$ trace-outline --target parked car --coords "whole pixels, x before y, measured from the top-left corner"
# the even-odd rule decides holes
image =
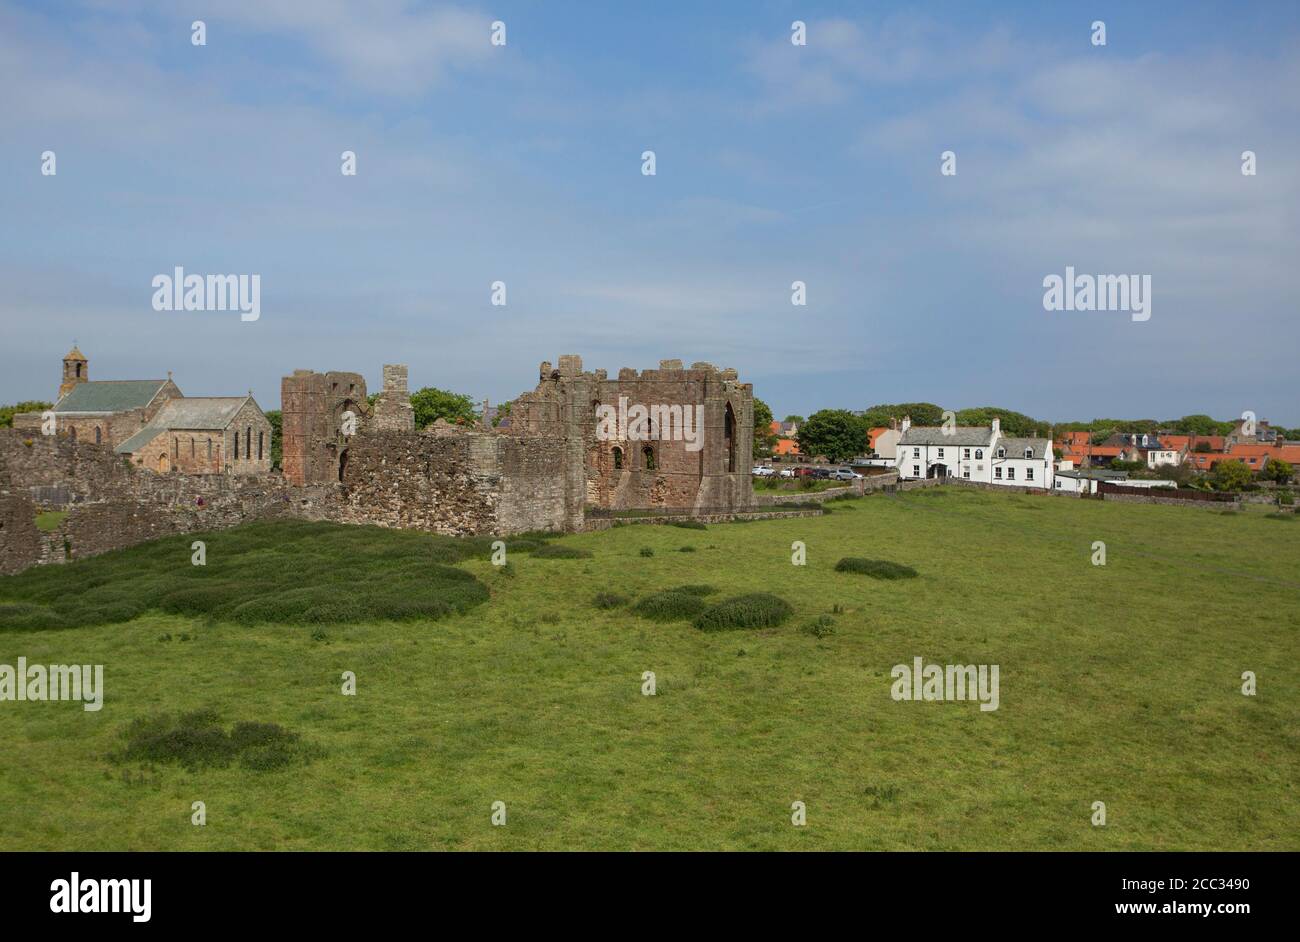
[[[755,466],[752,470],[752,475],[762,477],[771,476],[775,473],[773,468],[765,466]]]
[[[814,473],[814,469],[807,466],[800,466],[793,469],[793,475],[799,478],[812,477]]]
[[[852,481],[862,479],[862,475],[855,472],[848,468],[839,468],[834,471],[832,475],[833,479],[840,481]]]
[[[785,478],[793,478],[795,475],[795,469],[789,468],[782,468],[779,472],[779,476]]]
[[[828,480],[832,478],[832,473],[830,469],[822,467],[812,469],[812,477],[817,480]]]

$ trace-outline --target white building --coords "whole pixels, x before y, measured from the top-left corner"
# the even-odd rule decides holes
[[[995,418],[991,427],[911,427],[909,418],[904,420],[897,448],[896,466],[901,480],[929,478],[946,476],[983,483],[1052,489],[1054,485],[1054,466],[1051,438],[1015,438],[1002,436],[999,420]]]

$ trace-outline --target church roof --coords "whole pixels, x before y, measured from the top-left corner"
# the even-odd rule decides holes
[[[55,413],[107,413],[127,411],[147,406],[167,381],[163,380],[122,380],[86,382],[76,384],[53,408]]]
[[[113,449],[116,453],[125,454],[132,454],[144,447],[147,443],[166,430],[164,428],[148,425]]]
[[[172,399],[165,403],[149,424],[115,448],[116,453],[131,454],[139,450],[156,436],[169,430],[225,430],[242,407],[251,397],[200,397]]]
[[[74,344],[73,348],[65,355],[64,360],[77,360],[86,361],[87,359],[81,352],[78,347]]]

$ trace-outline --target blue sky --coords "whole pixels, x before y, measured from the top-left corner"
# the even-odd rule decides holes
[[[538,362],[579,352],[588,368],[652,367],[663,357],[735,367],[779,415],[925,399],[952,408],[998,404],[1050,420],[1253,413],[1286,426],[1299,425],[1295,268],[1300,255],[1300,4],[940,3],[358,3],[263,0],[0,3],[0,402],[53,395],[61,357],[75,337],[97,379],[174,376],[189,396],[254,392],[265,408],[279,406],[279,377],[297,368],[360,370],[377,389],[383,362],[408,362],[413,386],[436,385],[499,401],[533,387]],[[253,324],[225,312],[154,312],[150,279],[179,264],[189,272],[260,274],[263,315]],[[1152,275],[1152,319],[1135,323],[1123,312],[1045,312],[1041,279],[1070,265],[1080,272]],[[1257,152],[1258,176],[1240,174],[1240,152]],[[191,20],[206,21],[207,46],[190,45]],[[789,304],[793,280],[807,282],[807,307]],[[807,22],[808,46],[788,42],[794,19]],[[357,176],[339,174],[341,151],[357,153]],[[489,45],[490,23],[506,22],[507,46]],[[957,153],[957,176],[939,175],[942,151]],[[494,280],[507,283],[507,307],[488,303]],[[1091,21],[1106,21],[1107,46],[1090,44]],[[57,153],[57,176],[40,175],[42,151]],[[642,176],[640,154],[656,151],[657,176]]]

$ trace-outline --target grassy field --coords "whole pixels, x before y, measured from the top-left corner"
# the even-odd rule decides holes
[[[0,702],[0,849],[1300,849],[1300,518],[941,489],[836,502],[828,516],[687,528],[633,525],[551,541],[592,555],[550,559],[512,551],[507,572],[494,568],[482,543],[458,562],[436,553],[432,563],[472,574],[490,593],[438,618],[291,625],[146,610],[124,622],[0,632],[0,663],[104,664],[106,695],[99,713],[65,702]],[[178,765],[124,749],[127,731],[185,711],[202,711],[219,750],[276,723],[304,747],[289,765]],[[179,555],[151,545],[0,583],[0,603],[40,598],[75,612],[96,572],[137,572],[151,593],[192,580],[187,537]],[[709,601],[764,591],[788,601],[795,615],[777,627],[719,632],[638,616],[630,606],[655,592],[691,583]],[[889,669],[919,656],[932,663],[1000,665],[1000,709],[982,713],[974,702],[894,702]],[[381,607],[384,554],[409,582],[413,572],[392,549],[413,536],[365,529],[346,538],[358,560],[321,584]],[[915,578],[882,579],[834,568],[844,556],[889,561],[916,570]],[[233,531],[205,536],[209,568],[247,537]],[[257,566],[260,580],[303,584],[270,554]],[[807,566],[791,565],[791,541],[807,544]],[[1241,694],[1243,670],[1258,675],[1258,695]],[[206,803],[207,826],[191,825],[191,803]],[[806,803],[807,826],[791,826],[793,801]],[[507,826],[491,826],[493,802],[506,803]],[[1093,801],[1106,802],[1107,825],[1091,825]],[[1093,541],[1106,542],[1107,565],[1092,566]],[[342,672],[356,673],[356,696],[341,695]],[[600,592],[630,600],[604,609],[592,603]],[[657,695],[642,696],[643,671],[656,673]]]

